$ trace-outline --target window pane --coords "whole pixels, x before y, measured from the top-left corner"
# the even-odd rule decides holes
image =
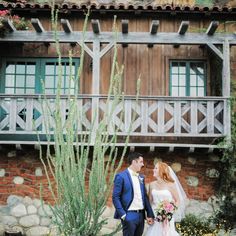
[[[172,64],[172,73],[173,73],[177,74],[178,72],[178,63],[174,62]]]
[[[190,74],[196,74],[197,68],[195,63],[190,63]]]
[[[193,74],[203,74],[204,72],[204,63],[197,63],[191,62],[190,65],[190,73]]]
[[[26,87],[35,87],[35,76],[27,76],[26,79]]]
[[[14,93],[19,94],[24,94],[25,92],[24,93],[24,88],[16,88],[16,92]]]
[[[68,66],[70,65],[66,66],[66,74],[68,75],[74,75],[75,73],[75,66],[74,65]],[[71,73],[72,74],[70,74],[70,73]]]
[[[56,68],[56,74],[59,75],[61,69],[62,75],[66,74],[65,73],[64,71],[64,67],[62,64],[61,66],[57,65]]]
[[[33,65],[27,65],[26,72],[27,70],[27,74],[35,74],[35,67],[37,66]]]
[[[16,87],[25,87],[25,76],[23,75],[16,75]]]
[[[185,86],[186,84],[186,76],[184,75],[179,75],[179,85],[181,86]]]
[[[45,72],[46,75],[54,75],[54,65],[46,65]]]
[[[46,76],[45,79],[45,88],[54,88],[54,76]]]
[[[25,65],[23,64],[17,64],[16,67],[16,73],[19,74],[25,74]]]
[[[190,86],[196,86],[197,85],[196,82],[196,75],[192,75],[191,73],[190,78]]]
[[[198,80],[198,86],[204,86],[204,75],[199,75],[197,76]]]
[[[179,95],[178,92],[178,87],[172,87],[172,96],[178,96]]]
[[[172,86],[178,86],[179,84],[178,79],[178,75],[172,75]]]
[[[45,93],[48,94],[54,94],[54,89],[45,89]]]
[[[205,96],[204,89],[204,87],[199,87],[198,90],[198,96]]]
[[[29,88],[26,89],[26,94],[34,94],[35,93],[35,89]]]
[[[15,65],[13,64],[8,64],[7,62],[6,70],[6,74],[11,74],[15,73]]]
[[[14,94],[14,88],[5,88],[5,93],[8,94]]]
[[[194,96],[193,97],[197,96],[196,89],[196,87],[190,87],[190,96]]]
[[[184,87],[179,87],[179,96],[186,96],[186,88]]]
[[[204,72],[204,63],[197,63],[197,73],[199,74],[203,74]]]
[[[12,75],[6,75],[6,77],[5,86],[10,87],[14,87],[14,77],[16,76]]]
[[[183,73],[182,74],[184,73],[185,75],[186,71],[186,63],[182,62],[180,63],[179,64],[179,73]]]

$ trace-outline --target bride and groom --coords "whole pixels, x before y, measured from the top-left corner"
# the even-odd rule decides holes
[[[115,176],[113,193],[112,196],[113,203],[115,207],[115,219],[121,219],[123,232],[123,236],[142,236],[144,229],[144,220],[146,219],[148,226],[145,236],[180,236],[175,229],[174,218],[171,219],[168,225],[155,220],[155,210],[159,203],[163,201],[170,201],[174,202],[178,209],[174,215],[177,215],[180,220],[184,215],[186,195],[173,170],[166,164],[162,162],[158,162],[153,170],[153,174],[156,180],[151,183],[147,194],[144,181],[144,176],[138,173],[144,165],[143,158],[141,154],[134,152],[129,154],[128,161],[130,166],[125,170],[119,173]]]

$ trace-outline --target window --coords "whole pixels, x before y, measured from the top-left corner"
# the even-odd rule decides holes
[[[173,96],[190,96],[197,97],[206,96],[206,63],[202,61],[171,61],[170,64],[170,95]]]
[[[8,94],[32,94],[43,93],[44,88],[46,94],[55,94],[59,77],[59,72],[60,68],[57,59],[32,59],[26,59],[20,58],[22,59],[4,59],[3,64],[1,86],[1,92]],[[61,94],[74,93],[74,80],[76,76],[77,69],[79,65],[79,59],[73,59],[71,66],[68,59],[63,59],[61,63],[61,76]]]

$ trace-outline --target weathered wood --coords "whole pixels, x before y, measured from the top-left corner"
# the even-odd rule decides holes
[[[10,33],[17,31],[16,30],[15,26],[13,25],[12,21],[11,21],[8,19],[4,19],[1,21],[5,28],[6,27]]]
[[[128,34],[128,28],[129,20],[121,20],[122,28],[122,33],[124,34]]]
[[[222,60],[223,60],[223,53],[214,45],[210,43],[208,43],[206,44],[211,51]]]
[[[206,32],[206,34],[210,36],[214,35],[215,32],[219,25],[219,22],[217,21],[212,21],[209,26]]]
[[[155,35],[157,33],[159,25],[159,20],[153,20],[150,27],[150,34]]]
[[[176,33],[164,33],[162,32],[158,33],[158,37],[154,37],[154,36],[147,32],[130,32],[127,34],[117,32],[116,42],[121,44],[125,43],[132,44],[167,44],[171,45],[175,44],[186,45],[205,45],[206,43],[217,44],[223,44],[226,38],[231,45],[236,45],[236,38],[234,34],[227,34],[215,33],[213,37],[203,33],[188,33],[183,36]],[[23,43],[31,42],[36,43],[49,42],[55,42],[54,35],[52,31],[45,32],[41,34],[36,33],[31,31],[14,31],[14,33],[10,34],[0,38],[0,42],[25,42]],[[71,43],[79,41],[77,40],[83,38],[83,32],[73,32],[69,34],[59,30],[58,35],[59,42],[64,43]],[[114,41],[114,33],[110,32],[102,32],[99,36],[99,41],[102,43],[109,43]],[[95,40],[97,40],[97,36],[92,32],[86,32],[84,43],[91,43]]]
[[[229,43],[227,39],[225,39],[223,46],[223,53],[224,57],[223,61],[222,76],[223,76],[222,81],[222,92],[223,96],[229,97],[230,95],[230,62],[230,48]]]
[[[94,34],[99,34],[101,31],[100,24],[98,19],[92,19],[91,21],[92,27]]]
[[[209,101],[207,104],[207,133],[211,134],[214,133],[214,116],[215,118],[214,113],[214,103],[213,101]]]
[[[100,58],[104,56],[108,51],[114,47],[115,43],[116,42],[113,42],[109,43],[106,47],[101,50],[100,55],[99,53]]]
[[[73,32],[72,28],[69,21],[66,19],[61,19],[61,23],[64,31],[66,32],[64,33],[69,33]]]
[[[45,31],[39,19],[37,18],[32,18],[31,21],[32,25],[37,33],[40,33],[45,32]]]
[[[183,35],[187,32],[189,25],[189,21],[182,21],[178,31],[178,34]]]

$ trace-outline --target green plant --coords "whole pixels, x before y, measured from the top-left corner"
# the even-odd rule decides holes
[[[215,227],[211,225],[209,220],[207,219],[199,218],[192,214],[187,214],[184,219],[182,219],[180,223],[177,223],[176,228],[180,235],[189,236],[204,236],[205,234],[209,234],[216,235],[219,230]]]
[[[121,83],[123,68],[118,66],[116,62],[116,57],[117,51],[115,45],[114,52],[114,56],[110,81],[110,88],[106,103],[106,110],[102,118],[101,116],[98,124],[96,121],[98,114],[93,114],[94,118],[89,129],[84,133],[79,131],[83,130],[81,121],[87,117],[83,110],[83,106],[78,106],[78,92],[79,80],[83,67],[84,47],[82,46],[78,76],[75,78],[71,77],[70,80],[73,80],[75,94],[73,96],[69,94],[66,101],[68,107],[67,118],[63,121],[61,110],[63,103],[60,95],[62,79],[61,66],[59,66],[59,77],[57,87],[55,102],[55,109],[52,111],[47,99],[42,99],[42,106],[45,117],[52,117],[54,125],[53,135],[51,135],[51,125],[49,120],[43,120],[47,131],[48,143],[46,158],[43,158],[42,148],[40,152],[41,159],[44,165],[50,189],[55,202],[55,206],[51,208],[54,216],[52,221],[59,229],[58,235],[71,236],[94,236],[99,235],[103,226],[107,224],[107,220],[101,217],[105,209],[113,184],[114,176],[121,165],[126,150],[126,146],[119,155],[120,159],[118,161],[118,150],[116,146],[117,139],[116,130],[114,127],[114,134],[109,134],[108,129],[112,129],[111,125],[112,115],[117,105],[123,102],[123,98],[121,90]],[[58,55],[58,64],[61,65],[61,59],[60,46],[57,37],[57,14],[52,13],[52,22],[55,33],[56,48]],[[114,235],[120,230],[119,226],[109,235]],[[53,140],[55,143],[53,152],[49,142]],[[70,65],[72,62],[72,54],[70,51]],[[87,17],[85,21],[84,34],[87,20]],[[126,144],[129,137],[127,135]],[[105,159],[105,154],[109,157]]]
[[[213,218],[214,223],[222,225],[225,230],[228,231],[235,227],[236,221],[236,205],[234,199],[235,198],[234,194],[236,191],[236,181],[235,179],[236,161],[236,109],[235,84],[231,82],[231,94],[232,96],[230,100],[229,104],[231,111],[231,135],[230,139],[227,138],[220,143],[219,146],[225,145],[228,147],[223,149],[220,161],[221,165],[220,176],[218,184],[216,187],[217,191],[217,195],[219,200],[219,209],[216,209],[214,213]]]
[[[7,32],[8,31],[5,27],[3,23],[4,20],[8,20],[8,19],[13,22],[14,27],[18,30],[28,30],[30,25],[29,21],[25,20],[25,18],[24,17],[20,17],[17,15],[11,15],[10,11],[8,10],[3,10],[1,11],[0,12],[0,36],[4,36]]]

